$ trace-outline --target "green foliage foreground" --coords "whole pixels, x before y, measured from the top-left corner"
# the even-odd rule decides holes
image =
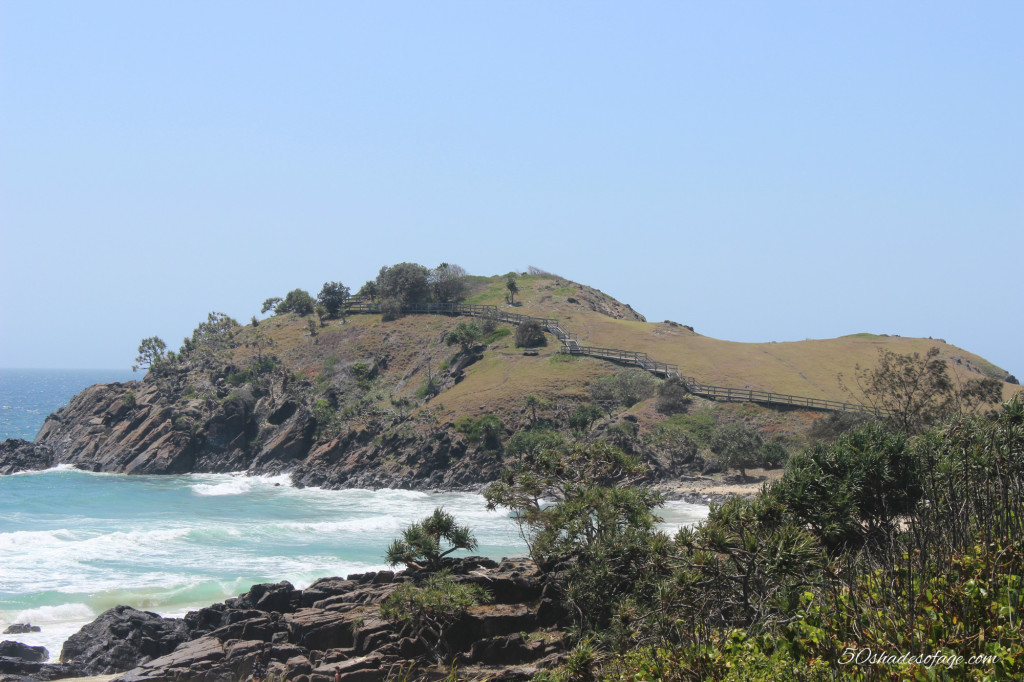
[[[706,522],[668,538],[653,528],[658,497],[632,485],[639,473],[635,461],[605,444],[556,446],[541,452],[530,452],[486,493],[490,505],[512,508],[536,558],[560,587],[577,644],[564,665],[538,677],[549,680],[1024,680],[1024,659],[1020,607],[1024,577],[1024,404],[1018,395],[993,416],[961,416],[914,438],[871,424],[794,457],[781,480],[754,499],[735,499],[713,508]]]

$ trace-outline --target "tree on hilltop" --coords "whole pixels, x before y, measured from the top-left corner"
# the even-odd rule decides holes
[[[138,353],[131,371],[135,372],[141,369],[146,370],[156,366],[165,359],[166,344],[163,340],[156,336],[142,339],[138,348]]]
[[[345,305],[350,296],[350,291],[348,287],[339,282],[325,282],[317,298],[317,302],[323,306],[331,317],[336,317],[341,316],[344,320]]]
[[[279,297],[271,297],[264,300],[261,309],[261,313],[266,313],[275,309],[275,307],[283,300]]]
[[[465,297],[467,288],[466,281],[467,271],[457,264],[441,263],[438,267],[431,271],[428,278],[432,299],[439,302],[457,302]]]
[[[505,286],[508,292],[506,296],[506,301],[511,305],[515,305],[514,298],[519,291],[519,289],[515,277],[511,274],[509,274],[506,281]]]
[[[390,267],[386,266],[381,268],[376,281],[379,295],[384,299],[393,298],[404,303],[425,301],[429,299],[429,285],[428,281],[429,271],[426,267],[413,263],[404,262]]]
[[[293,312],[301,316],[311,315],[315,309],[315,301],[309,293],[301,288],[297,288],[289,292],[284,299],[275,307],[275,314],[281,314]]]

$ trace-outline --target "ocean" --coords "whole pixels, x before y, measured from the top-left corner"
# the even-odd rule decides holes
[[[0,633],[11,623],[30,622],[41,627],[41,633],[0,634],[0,638],[46,646],[55,661],[65,639],[105,610],[121,603],[173,617],[244,592],[255,583],[288,580],[301,589],[320,577],[384,569],[383,549],[404,527],[441,506],[472,527],[481,546],[475,553],[497,558],[524,555],[526,546],[506,512],[487,512],[482,495],[391,490],[327,490],[291,487],[287,477],[248,477],[242,474],[196,474],[180,476],[131,476],[89,473],[62,466],[51,470],[0,477]],[[1,438],[34,438],[46,415],[62,405],[78,390],[98,381],[127,380],[132,376],[123,372],[36,370],[0,370]],[[668,530],[706,517],[707,507],[676,502],[661,511]]]

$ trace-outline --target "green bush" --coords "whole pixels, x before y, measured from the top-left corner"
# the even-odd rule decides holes
[[[455,429],[464,434],[471,443],[482,443],[487,450],[499,450],[501,446],[501,437],[504,432],[504,426],[502,422],[496,415],[487,414],[477,418],[465,415],[456,420]]]
[[[442,559],[453,552],[462,549],[473,551],[477,546],[477,542],[468,525],[459,526],[453,516],[439,506],[426,518],[407,527],[402,533],[402,537],[394,540],[387,548],[385,557],[388,564],[392,566],[402,563],[408,567],[435,569],[440,568]],[[442,551],[442,541],[448,543],[448,548]]]
[[[566,448],[542,450],[534,457],[502,472],[500,481],[491,485],[485,493],[489,509],[504,507],[510,510],[527,539],[531,555],[544,566],[572,557],[563,574],[562,594],[578,626],[585,630],[606,627],[622,600],[629,596],[657,554],[664,548],[666,539],[656,533],[654,509],[663,502],[659,493],[634,485],[645,473],[639,461],[602,442],[587,445],[575,443]]]
[[[592,383],[589,388],[592,400],[610,410],[616,407],[630,407],[641,401],[651,397],[654,393],[657,381],[651,374],[641,369],[631,368],[622,370],[611,376],[601,378]]]
[[[578,433],[582,434],[587,432],[597,420],[601,418],[603,414],[600,408],[594,405],[588,404],[580,404],[569,417],[568,421],[569,427]]]
[[[538,321],[531,319],[523,322],[518,325],[515,332],[515,346],[522,348],[530,348],[539,347],[547,345],[547,340],[542,326]]]
[[[546,450],[555,450],[565,447],[566,443],[565,438],[555,430],[529,430],[518,432],[511,437],[505,447],[505,453],[507,457],[534,457]]]
[[[297,288],[289,292],[282,301],[278,303],[274,309],[275,314],[295,313],[301,316],[309,315],[313,313],[315,308],[315,301],[311,295],[305,290]]]
[[[746,468],[757,466],[761,464],[761,452],[763,445],[763,440],[757,430],[740,422],[722,425],[715,433],[710,442],[710,447],[716,461],[725,468],[738,470],[742,477],[746,477]]]
[[[463,352],[467,352],[480,341],[482,334],[480,327],[474,322],[460,322],[454,329],[446,335],[445,340],[446,344],[450,346],[458,344]]]
[[[658,388],[657,393],[658,397],[655,406],[656,410],[662,414],[671,415],[686,412],[692,403],[692,399],[684,382],[678,377],[674,376],[665,380]]]
[[[403,303],[399,298],[390,297],[384,299],[380,305],[380,309],[382,317],[382,321],[386,322],[398,319],[403,316]]]
[[[512,330],[506,327],[494,329],[493,327],[489,332],[483,327],[484,335],[480,342],[488,345],[493,343],[512,334]]]
[[[791,458],[783,478],[771,486],[770,495],[783,501],[789,510],[815,533],[830,550],[859,547],[869,540],[888,543],[895,533],[899,519],[913,508],[922,494],[920,459],[909,449],[906,437],[889,431],[881,425],[870,425],[841,436],[834,444],[818,444]]]
[[[765,442],[761,448],[760,457],[762,464],[765,468],[778,468],[785,465],[789,458],[789,453],[783,444],[777,440]]]
[[[449,631],[462,617],[471,606],[490,601],[490,595],[480,586],[465,582],[456,582],[449,572],[442,571],[428,577],[424,584],[420,586],[407,582],[402,584],[382,602],[380,612],[383,619],[403,624],[402,634],[417,640],[426,645],[437,662],[446,663],[454,656],[448,641]]]

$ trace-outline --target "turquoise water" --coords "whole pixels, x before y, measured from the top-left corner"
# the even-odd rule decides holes
[[[487,511],[481,495],[390,490],[327,490],[291,488],[287,477],[248,477],[241,475],[131,476],[89,473],[63,467],[0,478],[0,632],[13,622],[30,622],[41,627],[43,632],[1,637],[47,647],[55,660],[65,639],[108,607],[125,604],[167,615],[178,615],[247,591],[253,583],[287,580],[303,588],[319,577],[384,569],[384,548],[406,526],[441,505],[473,529],[481,546],[476,553],[498,558],[525,554],[525,546],[507,513]],[[661,511],[669,528],[705,517],[708,508],[678,502]],[[36,433],[47,413],[31,413],[7,396],[5,414],[19,415],[22,429]],[[32,404],[47,404],[45,389],[28,386]],[[51,387],[72,385],[76,378],[49,376],[44,384]],[[34,424],[23,416],[36,414]]]

